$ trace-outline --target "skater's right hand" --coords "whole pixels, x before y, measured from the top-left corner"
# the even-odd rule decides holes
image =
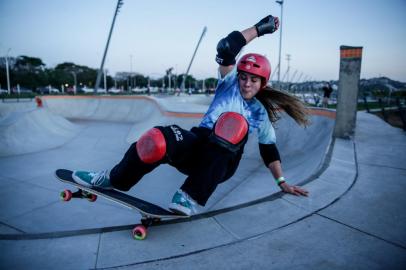
[[[256,27],[258,37],[262,36],[263,35],[275,32],[279,27],[279,18],[271,15],[268,15],[256,24],[255,25],[255,29]]]
[[[281,188],[283,192],[298,196],[306,196],[306,198],[309,194],[310,193],[306,190],[298,186],[292,186],[285,182],[284,181],[281,185],[280,183],[280,188]]]

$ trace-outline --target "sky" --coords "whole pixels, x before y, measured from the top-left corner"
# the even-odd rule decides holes
[[[200,36],[205,26],[207,30],[198,50],[190,71],[191,75],[198,79],[217,77],[217,64],[214,60],[218,41],[234,30],[243,30],[253,25],[268,14],[281,17],[281,6],[274,1],[256,0],[170,0],[124,0],[115,24],[105,64],[110,74],[121,71],[130,71],[157,78],[163,75],[168,68],[173,67],[176,74],[185,73]],[[406,0],[285,0],[283,7],[282,54],[281,61],[281,78],[286,72],[288,65],[286,55],[291,54],[289,78],[294,81],[306,79],[317,80],[337,80],[339,72],[339,47],[343,45],[363,47],[361,78],[385,76],[406,83]],[[10,55],[14,57],[24,55],[41,58],[46,65],[51,68],[64,61],[99,69],[117,2],[113,0],[0,0],[0,56]],[[266,35],[254,40],[243,48],[243,53],[253,52],[266,55],[270,61],[274,71],[278,64],[280,31],[270,35]]]

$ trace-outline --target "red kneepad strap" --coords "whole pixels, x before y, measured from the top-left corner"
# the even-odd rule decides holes
[[[136,145],[137,152],[141,160],[145,163],[151,164],[160,160],[165,156],[166,152],[166,141],[161,131],[157,128],[152,128],[144,134],[141,137],[138,141]]]
[[[214,131],[215,135],[233,144],[237,144],[241,142],[247,134],[248,130],[248,124],[245,118],[240,114],[233,112],[228,112],[222,114],[217,121]]]

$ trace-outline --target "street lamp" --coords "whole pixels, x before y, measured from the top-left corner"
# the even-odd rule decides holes
[[[276,3],[280,4],[281,8],[281,15],[280,28],[280,32],[279,49],[279,56],[278,67],[279,65],[278,74],[278,86],[280,89],[280,79],[281,61],[281,55],[282,41],[282,37],[283,19],[283,6],[284,0],[280,0],[282,1],[276,1]]]

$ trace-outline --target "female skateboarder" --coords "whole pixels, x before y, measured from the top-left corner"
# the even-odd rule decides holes
[[[289,185],[283,177],[279,153],[276,144],[275,132],[272,123],[278,120],[278,110],[282,109],[300,125],[304,126],[308,124],[306,111],[302,103],[296,98],[267,86],[271,71],[271,67],[267,59],[262,55],[251,53],[245,55],[236,63],[236,58],[243,46],[250,42],[257,37],[275,32],[279,27],[279,18],[269,15],[253,26],[241,32],[237,31],[232,32],[218,42],[216,61],[219,65],[219,79],[214,98],[199,126],[187,131],[176,125],[154,127],[141,136],[139,140],[131,145],[120,162],[112,169],[99,172],[75,171],[72,177],[78,182],[85,185],[127,191],[139,181],[143,176],[162,164],[170,164],[181,172],[187,175],[185,182],[174,195],[169,208],[174,211],[189,215],[195,214],[196,204],[204,206],[218,185],[231,177],[235,172],[241,159],[248,136],[253,130],[257,130],[260,153],[265,164],[270,170],[280,188],[285,192],[290,194],[307,196],[308,192],[300,187]]]

